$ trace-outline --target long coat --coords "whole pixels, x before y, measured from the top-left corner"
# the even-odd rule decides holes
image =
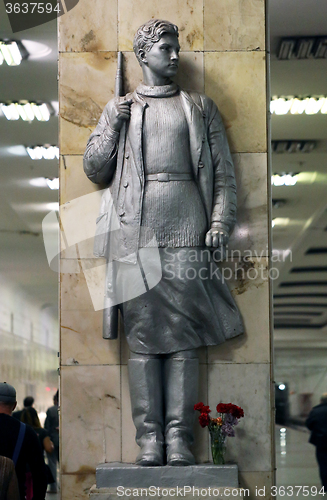
[[[84,170],[91,182],[109,185],[102,198],[100,212],[97,222],[97,228],[94,252],[96,256],[125,262],[136,263],[142,213],[142,205],[145,181],[142,148],[142,132],[144,112],[147,105],[141,95],[136,91],[122,98],[116,98],[108,102],[94,131],[89,138],[84,156]],[[194,178],[198,186],[207,217],[208,231],[214,222],[215,228],[223,230],[229,234],[234,227],[236,211],[236,188],[233,164],[223,123],[217,107],[213,101],[205,95],[180,90],[181,100],[189,128],[190,148]],[[119,99],[133,99],[130,120],[117,134],[110,126],[110,109]],[[117,321],[112,319],[112,311],[105,312],[104,331],[104,338],[116,338]]]

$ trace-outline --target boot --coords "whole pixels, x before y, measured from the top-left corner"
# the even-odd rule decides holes
[[[160,466],[164,464],[163,415],[162,374],[162,367],[160,359],[130,359],[128,363],[129,381],[133,421],[136,428],[136,442],[142,448],[136,459],[135,464],[145,466]]]
[[[198,391],[198,380],[199,362],[197,358],[193,359],[186,359],[170,358],[165,361],[164,372],[165,408],[166,408],[165,423],[165,440],[167,448],[166,452],[167,456],[167,465],[179,466],[184,465],[194,465],[195,460],[190,448],[193,442],[194,405],[197,401]]]

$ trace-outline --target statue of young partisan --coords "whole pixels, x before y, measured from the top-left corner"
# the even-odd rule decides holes
[[[99,222],[108,221],[107,241],[109,236],[112,211],[118,214],[119,231],[111,231],[110,236],[115,242],[110,253],[108,241],[96,246],[96,254],[123,265],[107,275],[106,291],[109,302],[104,311],[104,338],[117,338],[116,305],[110,306],[110,290],[118,284],[127,290],[133,286],[133,266],[142,266],[139,257],[143,249],[155,244],[159,252],[162,274],[160,282],[139,296],[117,304],[123,317],[125,333],[130,350],[129,379],[133,419],[136,429],[136,440],[141,450],[135,462],[140,465],[192,465],[195,461],[190,449],[193,439],[193,406],[197,401],[198,379],[198,347],[219,344],[243,332],[242,320],[234,301],[213,260],[209,249],[222,253],[235,223],[236,189],[233,164],[221,117],[214,102],[204,95],[183,90],[170,79],[178,72],[179,56],[178,27],[166,21],[150,20],[138,29],[134,39],[134,51],[143,71],[143,81],[132,94],[111,100],[106,106],[95,130],[90,137],[84,157],[84,169],[91,182],[109,185],[103,197]]]

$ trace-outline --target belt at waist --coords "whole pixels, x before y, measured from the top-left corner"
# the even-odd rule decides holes
[[[192,174],[186,173],[169,173],[163,172],[165,173],[149,174],[145,176],[145,181],[156,181],[160,182],[179,181],[189,181],[193,180],[193,178]]]

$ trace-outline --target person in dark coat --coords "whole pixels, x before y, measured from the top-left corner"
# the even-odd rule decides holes
[[[29,425],[25,425],[25,430],[19,453],[16,462],[14,458],[16,445],[19,440],[20,431],[22,424],[16,419],[12,417],[12,412],[16,406],[16,390],[11,385],[4,382],[0,384],[0,455],[14,460],[19,485],[20,499],[25,500],[25,480],[26,466],[28,465],[32,475],[34,496],[32,500],[44,500],[47,486],[46,471],[42,452],[37,435]]]
[[[327,493],[327,393],[324,393],[321,398],[321,403],[313,408],[312,409],[306,421],[306,425],[311,432],[309,442],[315,446],[316,446],[316,456],[319,467],[320,476],[323,486]]]
[[[13,412],[12,416],[17,419],[20,420],[21,420],[21,416],[24,409],[28,408],[33,407],[34,402],[34,398],[31,396],[26,396],[24,399],[23,404],[23,408],[22,410],[18,410],[14,412]]]
[[[57,483],[56,479],[57,475],[57,462],[59,462],[59,418],[58,409],[59,395],[59,391],[57,391],[53,398],[54,405],[48,408],[45,422],[44,427],[48,433],[52,442],[54,447],[53,452],[46,449],[48,461],[48,464],[55,482],[52,482],[49,487],[49,492],[54,493],[57,491]]]

